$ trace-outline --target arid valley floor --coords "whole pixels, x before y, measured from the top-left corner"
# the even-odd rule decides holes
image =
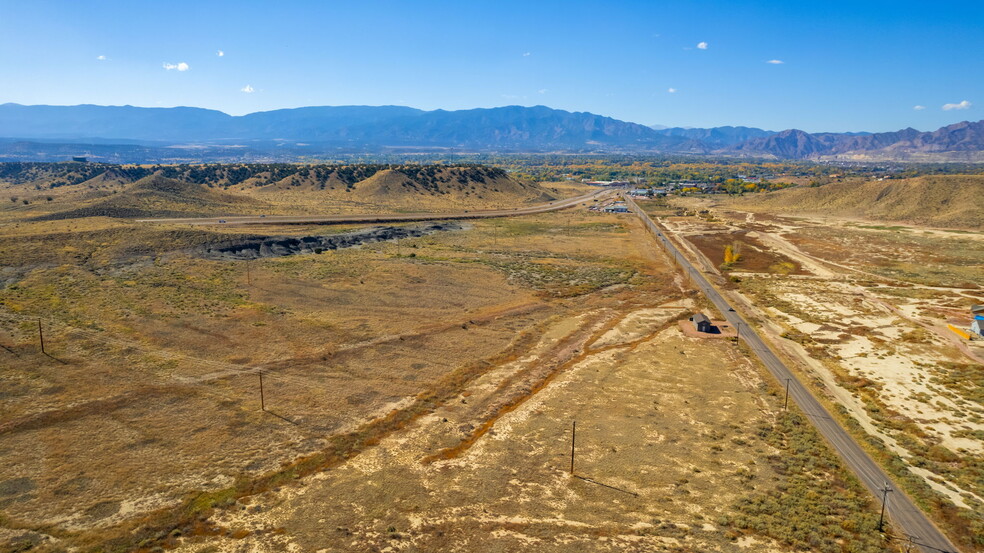
[[[464,220],[436,229],[412,222],[350,247],[306,249],[289,255],[209,256],[210,246],[357,234],[367,225],[185,225],[140,223],[99,212],[70,213],[68,205],[114,210],[123,196],[174,212],[203,213],[215,202],[241,213],[286,213],[308,182],[269,190],[244,187],[235,199],[206,188],[193,209],[177,201],[169,182],[139,181],[135,188],[105,179],[85,192],[69,187],[0,208],[0,551],[178,551],[183,552],[484,551],[905,551],[907,542],[878,533],[879,501],[863,488],[793,404],[784,410],[783,389],[742,343],[689,331],[688,317],[699,310],[721,319],[632,214],[593,211],[591,200],[572,209],[507,218]],[[741,203],[693,197],[638,201],[753,320],[759,330],[902,487],[965,552],[984,549],[984,349],[952,333],[972,304],[983,303],[984,232],[757,211]],[[590,192],[580,184],[517,185],[497,176],[481,199],[458,183],[400,211],[444,210],[521,206]],[[390,174],[324,192],[351,202],[338,212],[363,210],[378,193],[390,197],[410,186]],[[741,260],[721,267],[726,245],[741,251]]]

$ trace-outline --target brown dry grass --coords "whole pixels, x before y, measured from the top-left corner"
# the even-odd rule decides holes
[[[604,302],[638,302],[669,287],[665,269],[652,264],[652,249],[631,239],[625,218],[582,212],[544,214],[515,220],[478,222],[471,230],[321,254],[251,262],[252,286],[246,286],[243,263],[209,261],[167,252],[168,247],[207,239],[209,232],[131,226],[108,220],[63,222],[47,227],[17,224],[18,239],[5,241],[5,259],[25,264],[0,295],[3,313],[0,337],[4,358],[1,442],[6,462],[0,470],[0,483],[28,482],[27,490],[1,499],[9,524],[67,536],[76,544],[95,544],[156,509],[174,509],[191,490],[263,489],[264,474],[279,474],[282,462],[315,468],[346,457],[446,400],[445,396],[502,361],[499,356],[551,315]],[[36,316],[44,319],[48,357],[35,350]],[[45,258],[29,264],[31,244],[59,244]],[[258,369],[263,371],[268,414],[258,410]],[[371,426],[372,419],[400,412],[393,425]],[[133,256],[132,248],[162,251],[162,256]],[[188,505],[204,510],[215,502],[207,498]]]

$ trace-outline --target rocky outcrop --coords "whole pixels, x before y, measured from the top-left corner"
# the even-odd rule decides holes
[[[195,252],[204,258],[218,260],[243,260],[273,257],[281,257],[299,254],[307,254],[353,247],[368,243],[417,237],[444,231],[462,230],[462,225],[452,222],[439,222],[423,225],[397,227],[393,226],[376,227],[338,234],[320,235],[297,237],[292,236],[258,237],[211,244]]]

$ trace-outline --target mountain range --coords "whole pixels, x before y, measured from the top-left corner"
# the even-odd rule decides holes
[[[0,105],[0,160],[57,160],[71,152],[106,161],[145,162],[175,160],[217,160],[279,157],[285,159],[349,152],[461,150],[479,152],[601,152],[681,154],[804,160],[913,161],[984,162],[984,121],[957,123],[928,133],[909,128],[889,133],[810,133],[794,129],[775,132],[751,127],[655,128],[585,112],[570,112],[542,106],[526,107],[517,106],[453,111],[427,111],[401,106],[328,106],[285,109],[232,116],[219,111],[192,107],[150,108],[127,106],[28,106],[9,103]]]

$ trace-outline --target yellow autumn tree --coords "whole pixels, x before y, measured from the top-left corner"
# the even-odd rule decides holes
[[[729,267],[741,260],[740,248],[738,244],[726,245],[724,251],[724,265]]]

